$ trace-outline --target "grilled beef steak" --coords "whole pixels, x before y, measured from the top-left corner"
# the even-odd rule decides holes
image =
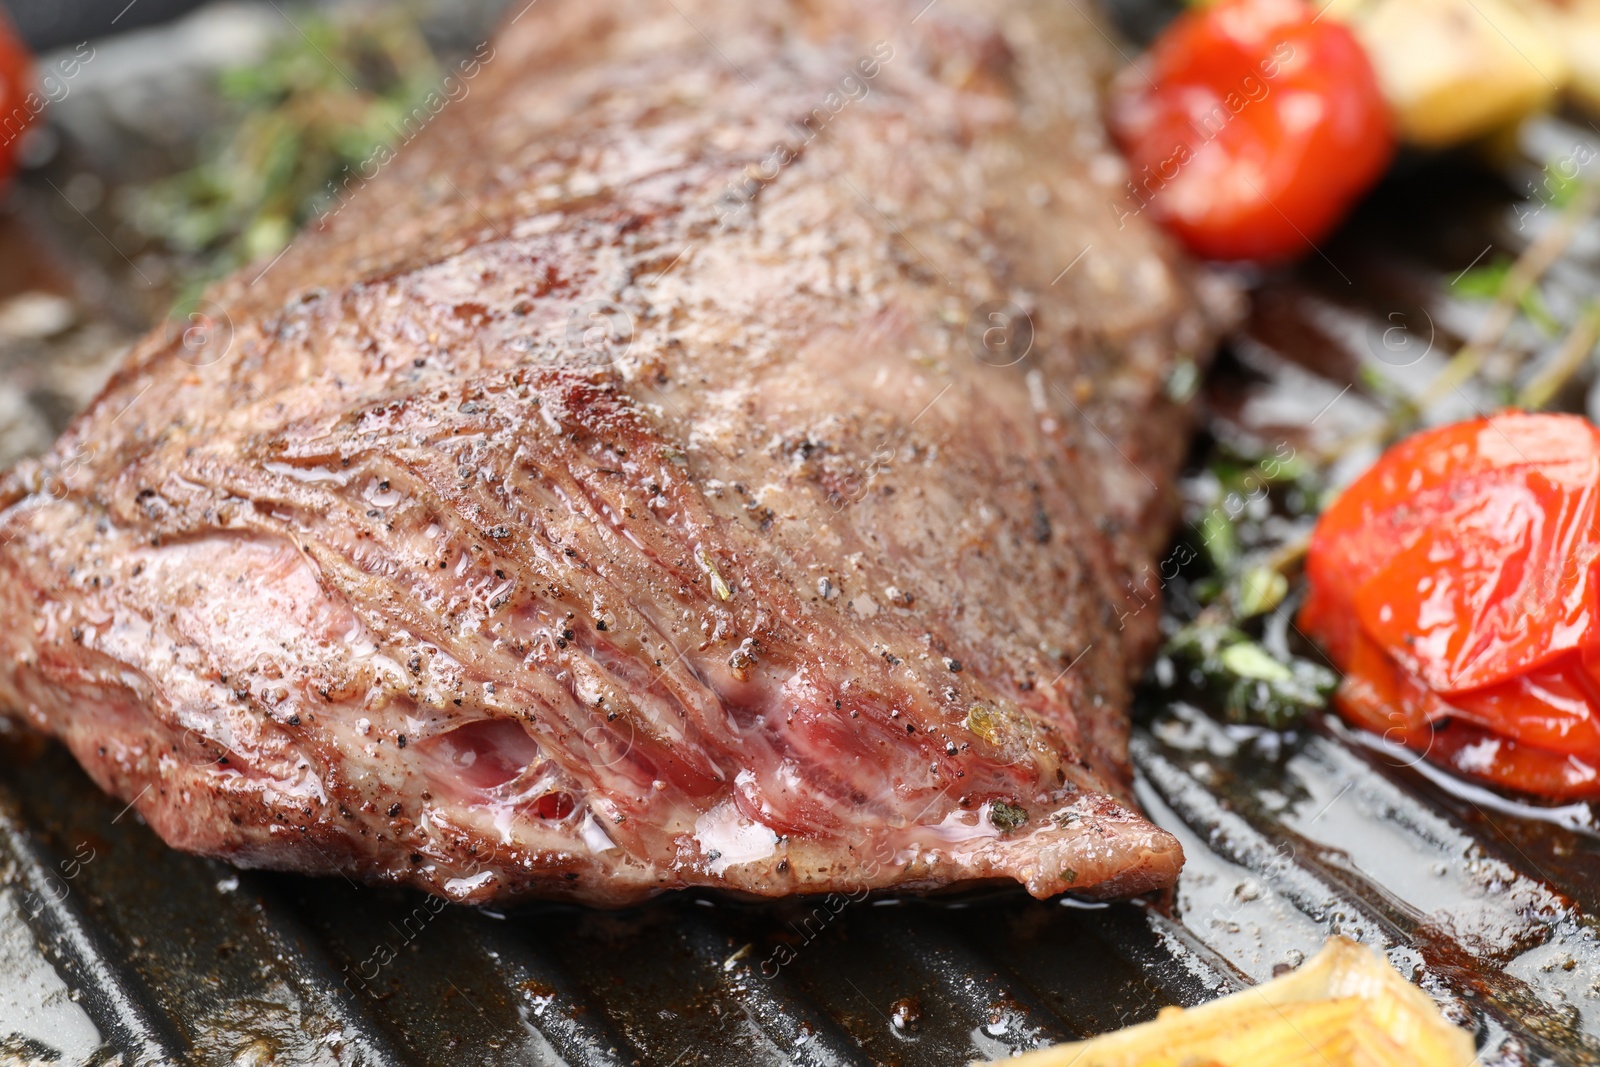
[[[23,463],[0,486],[0,703],[64,741],[103,788],[129,801],[171,845],[252,865],[405,882],[464,901],[542,894],[617,905],[672,887],[715,886],[761,895],[1020,881],[1033,893],[1122,894],[1171,883],[1182,859],[1178,842],[1130,809],[1125,717],[1130,685],[1157,638],[1153,560],[1163,541],[1186,418],[1165,387],[1178,360],[1203,358],[1214,329],[1196,283],[1132,206],[1096,115],[1103,40],[1075,5],[1049,0],[777,3],[541,0],[452,76],[414,142],[350,172],[320,221],[283,256],[220,285],[189,329],[157,331],[45,459]]]

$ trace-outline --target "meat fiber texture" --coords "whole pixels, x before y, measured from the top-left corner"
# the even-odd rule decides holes
[[[101,788],[130,803],[170,845],[241,864],[410,884],[461,902],[547,896],[620,906],[675,887],[717,887],[752,896],[940,888],[1016,880],[1034,894],[1122,895],[1171,884],[1183,860],[1179,842],[1133,810],[1126,742],[1130,688],[1158,640],[1149,569],[1166,536],[1188,419],[1170,384],[1210,349],[1225,302],[1124,199],[1125,172],[1102,133],[1096,92],[1114,57],[1078,5],[1048,0],[772,4],[543,0],[457,69],[398,145],[353,170],[288,252],[218,285],[192,313],[140,342],[106,390],[44,458],[24,462],[0,480],[0,706],[65,743]]]

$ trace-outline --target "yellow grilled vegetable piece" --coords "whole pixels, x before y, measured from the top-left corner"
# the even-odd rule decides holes
[[[1554,29],[1555,11],[1543,3],[1517,3],[1512,0],[1375,0],[1371,3],[1342,5],[1354,11],[1350,24],[1365,47],[1404,138],[1424,147],[1443,147],[1485,134],[1548,105],[1569,81],[1568,55]]]
[[[1590,113],[1600,114],[1600,0],[1312,0],[1325,16],[1348,24],[1366,49],[1401,135],[1409,142],[1427,148],[1447,147],[1497,132],[1529,114],[1548,107],[1562,94]]]
[[[1430,998],[1399,976],[1376,951],[1336,936],[1315,957],[1293,973],[1193,1009],[1165,1008],[1156,1020],[1082,1042],[1054,1046],[992,1065],[1011,1067],[1307,1067],[1469,1067],[1474,1061],[1473,1042],[1467,1033],[1445,1021]]]
[[[1566,50],[1570,68],[1569,93],[1576,103],[1590,112],[1600,113],[1600,0],[1576,0],[1568,6],[1555,8],[1556,27]]]

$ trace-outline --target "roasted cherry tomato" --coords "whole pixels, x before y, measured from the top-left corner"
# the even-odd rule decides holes
[[[1394,153],[1392,120],[1367,55],[1349,30],[1330,19],[1317,21],[1315,9],[1303,0],[1219,0],[1179,16],[1138,64],[1119,75],[1110,100],[1110,126],[1128,159],[1132,177],[1119,213],[1149,210],[1198,255],[1216,259],[1282,260],[1305,253],[1337,224],[1352,202],[1379,177]]]
[[[1353,722],[1469,775],[1501,786],[1550,797],[1600,796],[1600,432],[1576,416],[1508,413],[1420,433],[1390,450],[1324,513],[1314,532],[1306,563],[1311,592],[1299,620],[1346,672],[1336,702]]]
[[[0,10],[0,183],[9,178],[15,167],[16,152],[23,131],[33,119],[36,109],[29,100],[32,71],[30,56],[4,13]]]

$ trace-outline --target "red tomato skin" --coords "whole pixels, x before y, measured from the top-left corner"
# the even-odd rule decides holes
[[[1347,719],[1472,777],[1536,795],[1559,798],[1600,796],[1600,430],[1581,417],[1508,413],[1419,433],[1390,450],[1324,513],[1313,534],[1306,562],[1311,591],[1299,622],[1346,672],[1336,702]]]
[[[1315,9],[1303,0],[1219,0],[1178,16],[1139,64],[1118,77],[1108,106],[1111,130],[1128,159],[1132,178],[1126,211],[1149,210],[1193,252],[1208,259],[1279,261],[1305,254],[1335,227],[1353,201],[1379,178],[1396,149],[1393,124],[1367,55],[1349,30],[1332,20],[1317,21]]]
[[[15,170],[16,156],[22,133],[34,118],[34,109],[29,106],[28,94],[32,81],[32,62],[28,52],[4,12],[0,9],[0,184],[4,183]]]

